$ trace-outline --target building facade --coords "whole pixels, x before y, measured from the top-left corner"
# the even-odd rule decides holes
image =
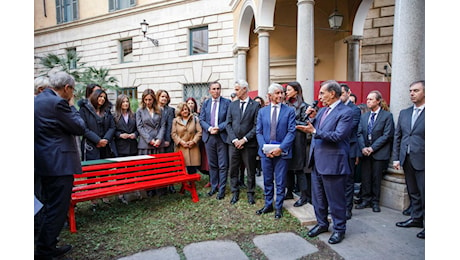
[[[411,103],[407,98],[407,88],[410,82],[424,78],[424,1],[414,0],[348,0],[344,1],[280,0],[111,0],[105,1],[79,0],[35,0],[34,47],[35,58],[42,57],[49,53],[61,54],[74,49],[87,65],[109,68],[112,76],[118,79],[120,86],[130,91],[139,99],[143,90],[147,88],[168,90],[172,106],[191,96],[199,99],[207,94],[206,83],[217,80],[223,85],[223,96],[230,97],[235,79],[247,79],[252,91],[257,90],[259,95],[265,98],[267,89],[271,82],[283,83],[295,80],[300,82],[304,90],[304,97],[308,103],[314,101],[314,83],[323,80],[391,82],[391,109],[394,114]],[[340,27],[331,29],[328,19],[335,10],[344,17]],[[145,38],[140,24],[145,20],[149,25]],[[35,67],[35,75],[39,75],[41,68],[36,58]]]

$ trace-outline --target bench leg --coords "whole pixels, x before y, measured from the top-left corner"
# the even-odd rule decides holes
[[[70,232],[72,233],[76,233],[77,231],[76,225],[75,212],[75,205],[71,203],[69,208],[69,212],[68,214],[69,220]]]
[[[196,186],[194,181],[191,181],[187,183],[182,183],[182,185],[181,192],[184,189],[189,191],[190,192],[192,197],[192,201],[195,203],[199,201],[199,198],[196,190]]]

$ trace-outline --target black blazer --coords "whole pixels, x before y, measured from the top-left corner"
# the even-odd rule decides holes
[[[34,101],[34,160],[35,174],[42,176],[61,176],[77,174],[82,172],[78,149],[75,140],[75,135],[83,135],[85,130],[85,124],[74,106],[70,107],[68,102],[59,96],[51,89],[45,89],[41,94],[37,95]]]
[[[121,114],[119,118],[115,118],[115,133],[114,137],[117,150],[119,156],[136,155],[138,154],[138,150],[137,145],[138,145],[137,138],[139,134],[137,130],[135,114],[134,114],[128,118],[128,122],[126,122]],[[127,133],[129,134],[134,133],[137,139],[126,139],[120,138],[120,134]]]
[[[372,147],[373,151],[371,155],[373,159],[378,160],[389,160],[391,155],[393,142],[394,132],[395,131],[393,117],[391,113],[382,109],[381,108],[374,123],[374,126],[372,132],[372,138],[369,142],[368,137],[368,124],[371,113],[370,111],[364,113],[361,117],[358,129],[358,140],[360,151],[365,147]]]
[[[256,137],[256,133],[257,115],[260,108],[260,104],[252,99],[249,99],[247,104],[245,104],[245,110],[243,115],[242,113],[240,100],[232,101],[227,111],[227,124],[226,129],[228,137],[227,138],[227,143],[232,145],[232,140],[236,139],[240,139],[244,137],[249,141],[245,145],[245,147],[257,147],[258,145]]]

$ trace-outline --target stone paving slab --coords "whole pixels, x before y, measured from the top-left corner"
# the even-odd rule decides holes
[[[195,243],[190,244],[184,247],[184,255],[187,260],[213,260],[218,259],[241,260],[247,260],[249,259],[246,255],[241,249],[236,242],[228,240],[219,240],[215,241],[207,241]]]
[[[130,256],[119,258],[119,260],[143,260],[152,259],[173,260],[180,260],[180,257],[175,247],[166,247],[162,248],[156,249],[140,252]]]
[[[278,233],[266,235],[260,235],[256,236],[253,240],[254,244],[262,251],[269,260],[293,260],[298,259],[304,256],[314,253],[318,251],[318,249],[310,243],[301,237],[293,233],[288,232],[284,233]]]
[[[422,228],[400,228],[395,225],[396,222],[408,219],[408,217],[403,215],[400,211],[396,211],[385,207],[381,207],[381,212],[377,213],[372,212],[371,208],[359,210],[354,209],[352,219],[347,221],[347,227],[345,239],[341,243],[333,245],[328,245],[341,256],[346,259],[361,260],[375,259],[376,260],[384,260],[388,259],[397,260],[416,260],[425,259],[425,240],[417,238],[416,234],[422,230]],[[333,232],[332,223],[329,227],[329,232],[323,233],[318,236],[319,239],[327,244],[327,241]],[[313,225],[307,228],[312,229]]]

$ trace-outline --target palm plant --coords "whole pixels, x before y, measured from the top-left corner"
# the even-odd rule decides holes
[[[104,68],[86,67],[86,63],[80,61],[81,57],[73,50],[69,50],[64,56],[60,56],[53,53],[49,53],[43,57],[39,57],[39,61],[43,68],[40,72],[43,75],[48,75],[52,71],[57,70],[66,72],[73,76],[76,82],[75,91],[76,101],[85,97],[85,93],[86,85],[90,83],[95,83],[99,85],[104,89],[119,90],[119,86],[117,84],[118,80],[114,77],[109,75],[110,69]]]

